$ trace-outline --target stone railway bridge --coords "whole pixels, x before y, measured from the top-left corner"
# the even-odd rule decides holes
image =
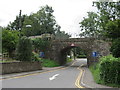
[[[109,43],[101,40],[97,40],[94,38],[71,38],[69,39],[53,40],[51,44],[50,48],[46,53],[47,58],[54,60],[58,62],[62,65],[64,65],[66,63],[67,51],[71,49],[72,48],[79,47],[84,50],[87,55],[87,62],[88,66],[95,62],[96,62],[100,59],[99,58],[98,56],[95,60],[93,56],[92,58],[92,52],[100,52],[98,53],[102,56],[105,56],[109,54],[110,53],[109,51],[109,47],[110,47]]]

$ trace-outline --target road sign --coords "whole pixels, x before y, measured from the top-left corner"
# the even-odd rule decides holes
[[[40,52],[40,56],[42,59],[45,55],[44,54],[44,52]]]
[[[71,46],[75,46],[72,42]]]
[[[94,57],[97,57],[97,52],[92,52],[92,56]]]

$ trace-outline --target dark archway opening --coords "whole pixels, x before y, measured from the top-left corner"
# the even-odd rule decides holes
[[[61,50],[60,55],[61,53],[60,57],[61,55],[60,59],[61,57],[60,64],[62,65],[66,64],[68,59],[69,58],[73,60],[76,60],[76,58],[87,58],[87,56],[86,51],[79,47],[75,46],[67,46],[69,47],[65,47],[65,48]],[[69,57],[68,58],[68,56],[69,56]]]

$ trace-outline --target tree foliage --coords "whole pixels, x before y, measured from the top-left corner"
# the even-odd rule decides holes
[[[85,38],[85,36],[90,37],[100,37],[100,39],[104,39],[105,40],[107,38],[109,38],[109,40],[112,40],[113,44],[112,43],[111,51],[113,55],[113,56],[118,57],[120,57],[119,50],[120,52],[120,42],[119,44],[120,40],[117,38],[120,38],[120,1],[116,2],[94,2],[93,5],[94,6],[98,9],[98,12],[96,13],[88,13],[88,18],[84,18],[82,22],[80,22],[82,30],[81,28],[81,31],[84,31],[80,34],[83,35]]]
[[[112,46],[110,50],[112,52],[113,56],[117,58],[120,57],[120,38],[116,39],[113,41],[113,42]]]
[[[59,25],[57,25],[55,18],[53,14],[54,10],[50,6],[46,5],[47,6],[42,6],[40,9],[40,10],[35,13],[31,13],[30,15],[21,15],[21,11],[17,17],[16,15],[16,19],[12,22],[10,22],[10,23],[7,27],[7,29],[12,30],[18,30],[20,29],[22,33],[22,35],[28,36],[32,36],[44,34],[44,33],[55,34],[55,31],[59,29]],[[32,27],[27,27],[29,25]]]
[[[46,40],[42,40],[41,38],[36,38],[32,40],[33,42],[33,44],[35,51],[43,51],[44,52],[49,48],[50,42]]]
[[[84,32],[80,34],[81,36],[90,37],[97,37],[100,33],[99,25],[97,24],[99,24],[98,21],[99,23],[98,19],[99,17],[96,13],[92,12],[88,12],[88,17],[83,19],[83,21],[78,24],[82,25],[79,27],[81,27],[81,31]]]
[[[25,37],[20,38],[19,41],[17,48],[17,59],[21,61],[31,61],[32,59],[31,60],[32,54],[32,43],[30,39],[24,36]]]
[[[93,6],[97,7],[99,16],[100,16],[99,20],[100,24],[99,25],[101,30],[102,28],[103,33],[106,33],[108,29],[106,31],[106,27],[105,29],[107,23],[109,23],[109,21],[114,21],[118,19],[120,19],[120,1],[118,2],[95,2],[94,1]],[[106,37],[106,34],[105,35]]]
[[[105,28],[106,30],[106,31],[105,35],[110,38],[113,39],[115,39],[120,38],[120,19],[118,20],[111,21],[111,20],[107,23]]]
[[[94,1],[93,6],[97,7],[98,11],[97,13],[92,14],[92,12],[89,14],[88,12],[88,18],[84,18],[82,22],[80,22],[82,30],[80,31],[84,31],[80,34],[84,36],[91,37],[91,36],[93,37],[95,36],[100,37],[98,36],[106,38],[106,37],[110,38],[108,37],[109,35],[107,34],[111,33],[109,34],[113,33],[113,30],[109,30],[108,28],[110,28],[110,23],[112,26],[113,27],[114,27],[112,22],[114,22],[114,24],[118,24],[116,26],[120,23],[116,23],[119,22],[115,20],[120,20],[120,1],[118,2],[95,2]],[[117,30],[113,29],[116,31],[119,30],[116,28]]]
[[[63,31],[57,30],[55,33],[55,39],[67,39],[71,36],[67,33],[64,32],[66,31]]]
[[[18,17],[17,15],[16,18],[13,22],[10,22],[6,28],[9,30],[18,30],[22,29],[24,20],[26,16],[27,15],[22,15],[21,17],[21,9]]]
[[[55,18],[53,15],[54,9],[53,11],[52,7],[50,7],[47,5],[45,6],[40,8],[40,10],[36,13],[32,13],[30,16],[26,16],[24,23],[23,30],[24,34],[27,36],[40,35],[45,33],[54,34],[55,34],[55,32],[59,27],[59,25],[57,25]],[[31,25],[31,28],[27,28],[26,25]]]
[[[109,19],[113,20],[118,19],[120,19],[120,1],[116,2],[95,2],[94,1],[93,6],[97,7],[98,11],[98,12],[101,16],[101,21],[107,21]],[[105,18],[102,18],[103,17]]]
[[[16,48],[17,42],[18,44],[19,36],[18,38],[19,33],[16,31],[12,31],[4,29],[2,31],[2,46],[3,52],[8,52],[10,56],[11,54]]]

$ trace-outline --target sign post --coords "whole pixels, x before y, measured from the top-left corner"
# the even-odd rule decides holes
[[[40,56],[42,59],[45,55],[44,54],[44,52],[40,52]]]
[[[92,52],[92,56],[94,57],[94,68],[96,68],[95,64],[96,60],[96,57],[98,57],[98,53],[96,52]]]

